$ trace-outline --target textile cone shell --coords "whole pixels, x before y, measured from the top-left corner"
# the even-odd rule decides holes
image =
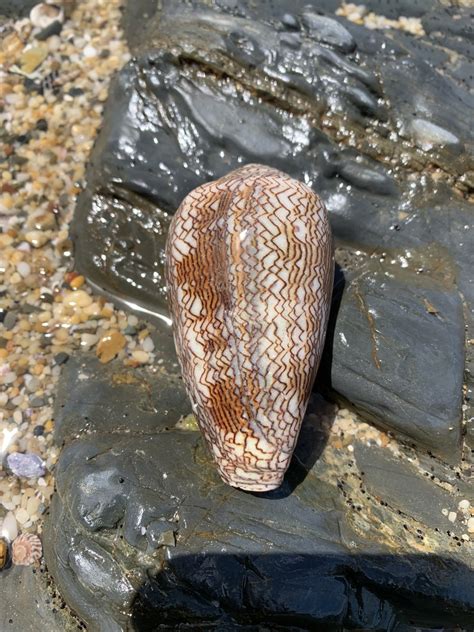
[[[185,198],[172,221],[167,244],[167,279],[176,346],[184,381],[201,429],[214,456],[222,479],[230,485],[252,491],[265,491],[277,488],[281,484],[292,455],[305,411],[324,342],[333,281],[333,250],[326,210],[317,195],[306,185],[277,170],[261,165],[247,165],[218,180],[198,187]]]

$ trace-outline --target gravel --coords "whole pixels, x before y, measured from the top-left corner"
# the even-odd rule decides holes
[[[126,328],[138,323],[92,292],[81,275],[75,272],[69,235],[69,224],[78,194],[84,186],[85,166],[99,126],[111,75],[131,58],[120,29],[121,2],[114,0],[88,0],[79,3],[68,19],[47,4],[37,5],[30,18],[10,19],[5,22],[0,38],[0,150],[7,160],[0,177],[0,310],[4,317],[0,330],[0,464],[0,520],[8,512],[8,530],[12,533],[12,522],[20,523],[22,532],[42,533],[42,517],[54,491],[54,470],[59,450],[53,445],[52,434],[54,427],[52,405],[58,378],[71,353],[84,345],[95,352],[97,343],[112,331],[124,338],[116,357],[131,366],[154,360],[150,341],[138,341],[126,332]],[[82,324],[88,332],[78,329]]]

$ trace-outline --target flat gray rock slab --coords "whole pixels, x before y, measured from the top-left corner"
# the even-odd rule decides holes
[[[68,608],[52,585],[52,581],[45,571],[44,567],[37,567],[11,566],[0,573],[0,592],[1,596],[0,619],[0,630],[8,632],[75,632],[81,629],[79,620],[72,616]]]
[[[405,273],[393,263],[377,261],[366,267],[364,271],[352,280],[348,279],[336,320],[332,343],[332,387],[343,395],[365,416],[393,431],[451,461],[459,460],[461,447],[461,414],[464,356],[463,304],[458,291],[434,282],[422,274]]]
[[[66,602],[85,620],[91,630],[109,631],[136,630],[170,629],[183,625],[222,630],[292,629],[301,630],[324,624],[335,630],[351,626],[369,630],[387,629],[395,622],[413,625],[468,625],[474,604],[472,561],[460,532],[467,528],[461,521],[454,527],[441,510],[453,511],[465,497],[445,475],[444,487],[425,476],[423,468],[413,463],[413,453],[396,453],[376,446],[372,429],[349,450],[349,440],[339,433],[331,433],[335,408],[317,396],[311,401],[294,457],[282,488],[269,494],[251,494],[223,485],[199,434],[181,421],[187,407],[179,384],[172,397],[168,387],[173,374],[152,375],[146,369],[125,371],[116,361],[104,366],[90,355],[69,360],[56,410],[57,437],[66,442],[56,470],[57,490],[45,528],[45,558]],[[132,379],[134,373],[145,384],[154,384],[146,400]],[[66,408],[72,384],[80,384],[80,392],[72,397],[75,413]],[[441,478],[445,467],[432,459]],[[122,419],[125,408],[129,422],[128,431]],[[152,423],[150,406],[158,411]],[[83,426],[86,415],[91,425]]]

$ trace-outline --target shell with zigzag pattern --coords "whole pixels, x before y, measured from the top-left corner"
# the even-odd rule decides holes
[[[230,485],[252,491],[266,491],[279,487],[291,459],[323,348],[331,297],[334,264],[331,234],[326,211],[320,199],[308,186],[275,169],[260,165],[247,165],[218,180],[200,186],[185,198],[172,221],[168,238],[166,257],[168,289],[176,346],[185,384],[201,429],[215,458],[221,478]]]

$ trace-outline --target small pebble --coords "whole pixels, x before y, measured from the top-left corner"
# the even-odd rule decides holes
[[[31,407],[33,408],[37,408],[41,407],[45,405],[45,401],[44,398],[36,396],[32,396],[34,397],[31,397],[29,402]]]
[[[174,547],[176,546],[176,537],[174,531],[170,529],[170,530],[166,531],[162,533],[158,544],[163,546]]]
[[[47,131],[48,129],[48,124],[46,120],[47,119],[42,118],[44,119],[39,119],[36,123],[36,129],[40,131]]]
[[[17,270],[20,275],[24,278],[25,278],[31,274],[31,268],[29,264],[23,261],[22,261],[17,264]]]
[[[59,366],[65,363],[66,363],[69,358],[69,354],[68,354],[64,352],[60,352],[54,356],[54,360],[55,364]]]
[[[2,40],[2,48],[6,55],[12,60],[16,61],[19,54],[24,49],[24,43],[15,30],[5,35]]]
[[[143,340],[142,345],[143,350],[147,352],[152,352],[154,349],[154,344],[151,338],[149,337],[148,337]]]
[[[469,500],[465,499],[461,501],[460,501],[458,505],[459,510],[463,512],[467,511],[469,509],[470,505],[470,504]]]
[[[97,346],[97,355],[101,363],[106,363],[113,359],[124,347],[126,343],[126,340],[123,334],[117,331],[111,331],[103,336],[100,340]]]
[[[131,355],[132,359],[136,362],[140,364],[146,364],[149,360],[149,355],[146,351],[138,350],[134,350]]]
[[[84,307],[90,305],[92,302],[92,298],[86,291],[82,290],[77,290],[66,293],[64,297],[64,303],[71,306]]]
[[[85,333],[81,335],[81,346],[86,347],[90,347],[94,345],[98,342],[99,338],[96,334],[86,333]]]
[[[453,511],[452,511],[448,513],[448,520],[453,523],[456,521],[457,513]]]
[[[26,509],[21,508],[16,511],[16,519],[18,523],[22,525],[26,523],[29,519],[29,515]]]
[[[37,230],[28,231],[25,235],[25,239],[35,248],[39,248],[45,245],[49,240],[49,236],[45,233],[41,231]]]
[[[36,514],[40,505],[41,502],[39,498],[33,496],[28,499],[26,509],[30,517]]]
[[[44,475],[46,471],[43,460],[37,454],[13,452],[7,456],[7,464],[10,469],[16,476],[28,478],[36,478]]]
[[[23,52],[21,56],[19,61],[19,65],[22,71],[26,74],[30,74],[34,71],[41,65],[48,55],[48,48],[43,45],[39,45],[28,49]]]
[[[74,87],[69,90],[69,95],[73,97],[81,96],[84,94],[84,90],[82,88],[78,87]]]
[[[3,323],[4,326],[7,331],[11,330],[15,326],[17,319],[17,315],[16,313],[12,311],[8,311],[6,315],[5,316]]]
[[[37,313],[41,311],[37,306],[29,304],[30,303],[24,303],[20,308],[21,313],[24,314],[31,314],[36,312]]]
[[[474,517],[472,517],[468,519],[467,524],[468,532],[470,533],[474,533]]]
[[[90,45],[85,46],[83,50],[83,52],[84,56],[89,58],[97,56],[98,52],[96,48],[89,44]]]
[[[74,278],[70,283],[71,288],[76,289],[80,288],[83,284],[84,284],[85,280],[84,276],[80,275],[79,275],[75,277]]]
[[[2,381],[5,385],[13,383],[17,378],[17,374],[12,371],[10,371],[3,375]]]
[[[0,531],[0,535],[5,538],[9,541],[13,541],[17,537],[18,533],[18,528],[16,519],[13,513],[11,511],[6,514],[1,523]]]
[[[33,435],[37,437],[40,436],[44,435],[45,427],[42,425],[36,425],[33,430]]]
[[[40,383],[39,379],[37,377],[33,376],[29,376],[29,378],[25,380],[26,390],[30,393],[34,393],[39,389]]]

